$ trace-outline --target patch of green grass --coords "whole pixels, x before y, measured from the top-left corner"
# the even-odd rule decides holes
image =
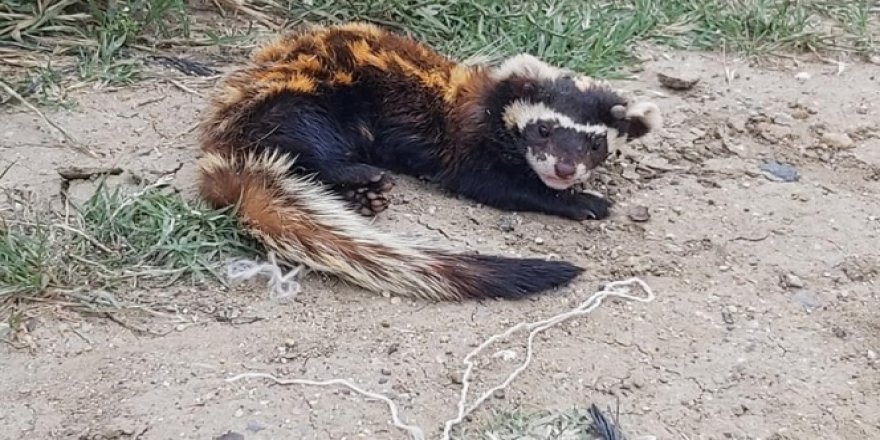
[[[446,53],[462,58],[481,56],[490,62],[514,53],[527,52],[541,56],[552,62],[565,65],[588,73],[610,73],[623,63],[631,60],[630,45],[656,28],[658,24],[650,10],[637,7],[639,1],[602,4],[564,0],[513,1],[491,0],[476,2],[455,1],[440,3],[391,0],[370,1],[366,0],[345,1],[344,6],[333,0],[316,0],[309,6],[299,2],[291,2],[288,16],[292,22],[339,22],[351,20],[365,20],[389,26],[412,33]]]
[[[33,104],[43,107],[55,108],[72,109],[76,107],[76,102],[67,96],[65,88],[61,86],[65,74],[70,72],[73,69],[56,69],[49,61],[46,65],[32,69],[19,81],[11,86],[21,95],[30,97]]]
[[[834,3],[836,14],[828,14],[829,7],[822,2],[771,0],[677,0],[636,0],[593,2],[574,0],[489,0],[478,2],[459,0],[441,3],[400,0],[349,0],[343,3],[333,0],[316,0],[312,2],[290,2],[284,15],[291,23],[360,20],[371,21],[411,32],[446,52],[463,58],[475,54],[506,55],[519,52],[529,52],[589,74],[608,76],[633,60],[631,49],[636,43],[649,41],[682,48],[715,49],[722,47],[752,55],[781,50],[823,49],[834,45],[858,52],[874,50],[873,41],[867,41],[865,29],[877,17],[868,12],[868,2],[851,0]],[[829,17],[846,26],[849,31],[835,36],[822,27]],[[852,18],[843,15],[842,11],[859,16],[862,24],[852,28]]]
[[[873,54],[878,53],[878,43],[880,43],[880,4],[873,0],[852,0],[848,1],[833,1],[819,2],[815,8],[841,26],[842,31],[848,36],[854,50],[858,52]]]
[[[620,0],[592,2],[577,0],[502,0],[427,2],[420,0],[314,0],[310,1],[244,0],[238,3],[222,2],[225,10],[256,23],[295,24],[306,22],[372,21],[412,33],[457,58],[491,61],[514,53],[528,52],[588,74],[609,77],[621,76],[623,69],[635,61],[632,50],[637,43],[650,42],[686,49],[721,49],[753,56],[779,51],[821,50],[833,48],[859,54],[877,54],[878,14],[876,3],[869,0],[822,1],[818,0]],[[76,71],[81,78],[122,85],[137,80],[142,67],[139,58],[131,56],[139,46],[147,46],[157,38],[174,36],[178,44],[209,45],[233,44],[237,40],[209,27],[198,29],[197,38],[190,27],[192,7],[187,0],[5,0],[0,6],[0,43],[26,51],[78,55]]]
[[[99,0],[4,0],[0,5],[0,43],[19,50],[23,55],[29,53],[49,53],[53,55],[77,55],[81,78],[109,83],[128,83],[135,79],[138,70],[136,62],[122,60],[128,47],[148,35],[162,36],[177,35],[187,36],[189,32],[188,8],[185,0],[133,0],[121,1]]]
[[[529,411],[520,410],[499,412],[487,423],[475,428],[463,428],[451,437],[457,440],[519,440],[523,439],[538,440],[594,440],[603,438],[594,430],[593,421],[587,409],[575,407],[564,411],[551,411],[547,410]]]
[[[238,228],[235,219],[224,211],[211,210],[190,202],[178,194],[164,190],[158,185],[148,186],[135,193],[124,193],[101,184],[90,198],[78,206],[73,206],[71,215],[66,219],[43,212],[17,216],[0,227],[0,302],[6,303],[17,299],[50,295],[53,290],[81,291],[100,290],[110,291],[143,283],[167,285],[185,278],[190,282],[225,281],[216,271],[228,257],[257,254],[257,245]]]
[[[45,225],[36,223],[25,232],[16,227],[0,227],[0,297],[7,298],[17,295],[39,292],[46,288],[49,283],[48,268],[51,258],[51,250],[49,244],[49,228]]]
[[[684,22],[688,28],[681,36],[680,40],[695,48],[704,49],[718,48],[723,45],[731,49],[750,54],[760,54],[782,49],[791,50],[802,50],[822,47],[826,38],[817,28],[818,18],[804,2],[792,2],[773,0],[755,0],[723,2],[691,0],[683,3],[668,3],[664,6],[666,10],[662,12],[669,23]]]

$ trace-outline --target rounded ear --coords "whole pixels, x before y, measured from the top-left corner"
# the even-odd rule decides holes
[[[613,106],[610,110],[610,112],[612,116],[615,120],[621,119],[625,119],[626,115],[626,108],[623,104],[618,104]]]
[[[650,132],[659,129],[662,125],[662,117],[659,107],[652,102],[644,101],[630,104],[627,108],[620,104],[614,106],[609,110],[614,120],[614,126],[621,135],[626,135],[629,140],[640,138]]]

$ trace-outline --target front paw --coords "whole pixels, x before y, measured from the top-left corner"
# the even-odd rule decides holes
[[[608,217],[610,213],[610,203],[607,199],[590,194],[580,193],[575,194],[574,202],[571,207],[573,208],[571,217],[576,220],[601,220]]]

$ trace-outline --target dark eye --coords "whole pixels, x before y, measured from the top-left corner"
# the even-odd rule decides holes
[[[595,138],[591,140],[590,145],[590,149],[593,151],[598,151],[606,146],[606,139],[603,137],[599,138]]]
[[[550,132],[546,125],[541,124],[538,128],[539,131],[539,135],[544,138],[545,138],[549,137],[550,133]]]

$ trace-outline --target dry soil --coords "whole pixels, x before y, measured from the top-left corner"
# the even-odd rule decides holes
[[[496,410],[620,405],[621,426],[631,435],[667,439],[880,439],[880,346],[877,286],[880,256],[880,68],[871,64],[779,63],[769,66],[707,54],[656,52],[633,81],[619,83],[662,106],[666,122],[662,130],[634,143],[597,175],[592,187],[616,201],[611,220],[579,223],[535,214],[500,212],[445,194],[423,183],[400,176],[391,208],[375,222],[380,229],[422,236],[449,247],[490,253],[549,256],[573,261],[589,269],[576,283],[533,301],[436,304],[376,296],[317,275],[308,276],[295,300],[273,301],[259,279],[228,291],[181,287],[121,294],[175,306],[177,318],[129,316],[131,322],[156,334],[137,332],[103,318],[78,316],[51,308],[32,310],[33,351],[0,345],[0,437],[12,439],[111,438],[208,439],[233,430],[248,439],[408,438],[390,424],[385,406],[339,389],[271,385],[262,379],[228,383],[225,378],[244,372],[267,372],[286,378],[348,378],[399,403],[403,420],[422,426],[433,439],[455,411],[462,358],[481,341],[521,321],[542,319],[570,309],[608,282],[639,275],[657,292],[654,303],[608,301],[589,316],[564,323],[536,338],[535,362],[503,393],[489,399],[466,426],[476,427]],[[193,128],[214,80],[196,81],[164,70],[177,81],[153,81],[116,90],[80,89],[72,94],[80,106],[48,116],[104,156],[93,159],[65,145],[57,133],[24,107],[5,112],[0,120],[0,162],[18,161],[0,185],[57,201],[60,181],[55,169],[70,165],[123,167],[117,183],[172,174],[176,186],[192,195],[194,160],[198,155]],[[524,334],[520,333],[480,357],[477,390],[495,384],[522,362]],[[691,90],[675,91],[660,86],[656,73],[683,71],[701,79]],[[797,169],[797,181],[781,181],[761,168],[774,160]],[[640,223],[628,217],[639,206],[647,207],[651,218]],[[83,197],[93,186],[78,182],[72,190]],[[508,349],[516,356],[491,356]]]

